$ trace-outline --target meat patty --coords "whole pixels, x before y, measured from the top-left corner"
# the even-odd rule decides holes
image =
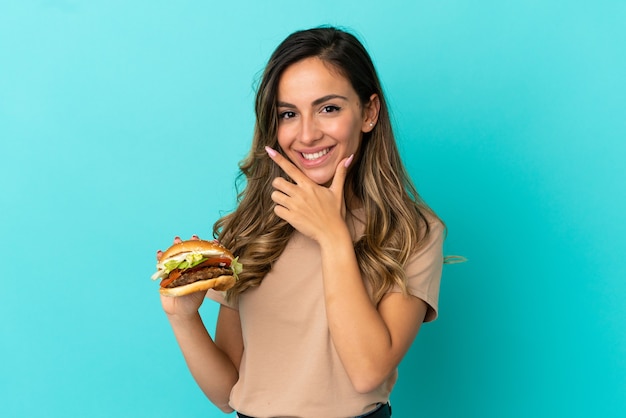
[[[171,283],[165,286],[167,288],[172,288],[189,284],[202,280],[206,280],[225,275],[233,275],[232,269],[227,267],[206,267],[200,266],[197,268],[193,268],[183,271],[180,277],[175,280]]]

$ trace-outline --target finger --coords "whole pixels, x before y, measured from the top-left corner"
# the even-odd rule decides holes
[[[272,182],[272,186],[277,190],[289,196],[293,196],[296,193],[298,186],[292,183],[281,177],[276,177]]]
[[[296,184],[300,183],[308,179],[294,164],[282,155],[275,150],[267,146],[266,146],[265,150],[269,156]]]
[[[163,252],[162,250],[157,250],[156,254],[156,258],[158,262],[161,259]]]
[[[182,242],[182,239],[178,236],[177,235],[174,239],[174,244],[177,244]]]
[[[343,189],[348,170],[354,158],[354,154],[352,154],[347,158],[342,160],[338,165],[332,182],[330,188],[331,190],[339,192],[341,194],[343,193]]]
[[[194,234],[193,236],[192,234],[191,240],[198,240],[201,239],[197,236],[199,235]]]
[[[291,223],[289,218],[290,214],[290,211],[286,208],[282,206],[278,205],[277,204],[274,208],[274,213],[280,218],[288,222],[289,223]]]
[[[277,205],[285,208],[288,209],[289,201],[290,197],[285,194],[279,191],[275,191],[271,193],[271,198],[273,202]]]

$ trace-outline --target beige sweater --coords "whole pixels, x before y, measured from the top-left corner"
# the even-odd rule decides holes
[[[284,252],[259,287],[250,289],[242,294],[237,305],[229,307],[239,310],[241,320],[244,344],[239,380],[231,392],[230,407],[244,414],[256,417],[296,417],[309,418],[354,417],[372,410],[376,404],[386,402],[397,379],[397,371],[382,385],[370,393],[360,394],[355,391],[333,345],[327,324],[322,285],[320,252],[317,243],[296,232],[289,242]],[[412,257],[406,268],[411,294],[424,300],[429,306],[426,322],[436,319],[442,264],[443,229],[440,223],[435,223],[428,243]],[[228,306],[221,293],[209,291],[207,297]]]

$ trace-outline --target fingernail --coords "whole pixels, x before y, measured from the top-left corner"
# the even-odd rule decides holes
[[[194,234],[195,235],[192,235],[191,239],[194,240],[199,240],[199,239],[198,235]]]
[[[178,236],[177,235],[174,239],[174,243],[178,243],[182,242],[182,239]]]
[[[266,146],[265,149],[267,153],[270,157],[275,157],[277,155],[277,151],[268,146]]]
[[[346,160],[344,164],[345,168],[348,168],[353,160],[354,156],[354,154],[351,154],[349,158]]]

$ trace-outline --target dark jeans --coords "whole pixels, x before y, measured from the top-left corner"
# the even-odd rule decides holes
[[[377,409],[367,414],[355,418],[391,418],[391,407],[389,403],[380,405]],[[241,414],[242,413],[237,413],[238,418],[254,418],[249,416]]]

